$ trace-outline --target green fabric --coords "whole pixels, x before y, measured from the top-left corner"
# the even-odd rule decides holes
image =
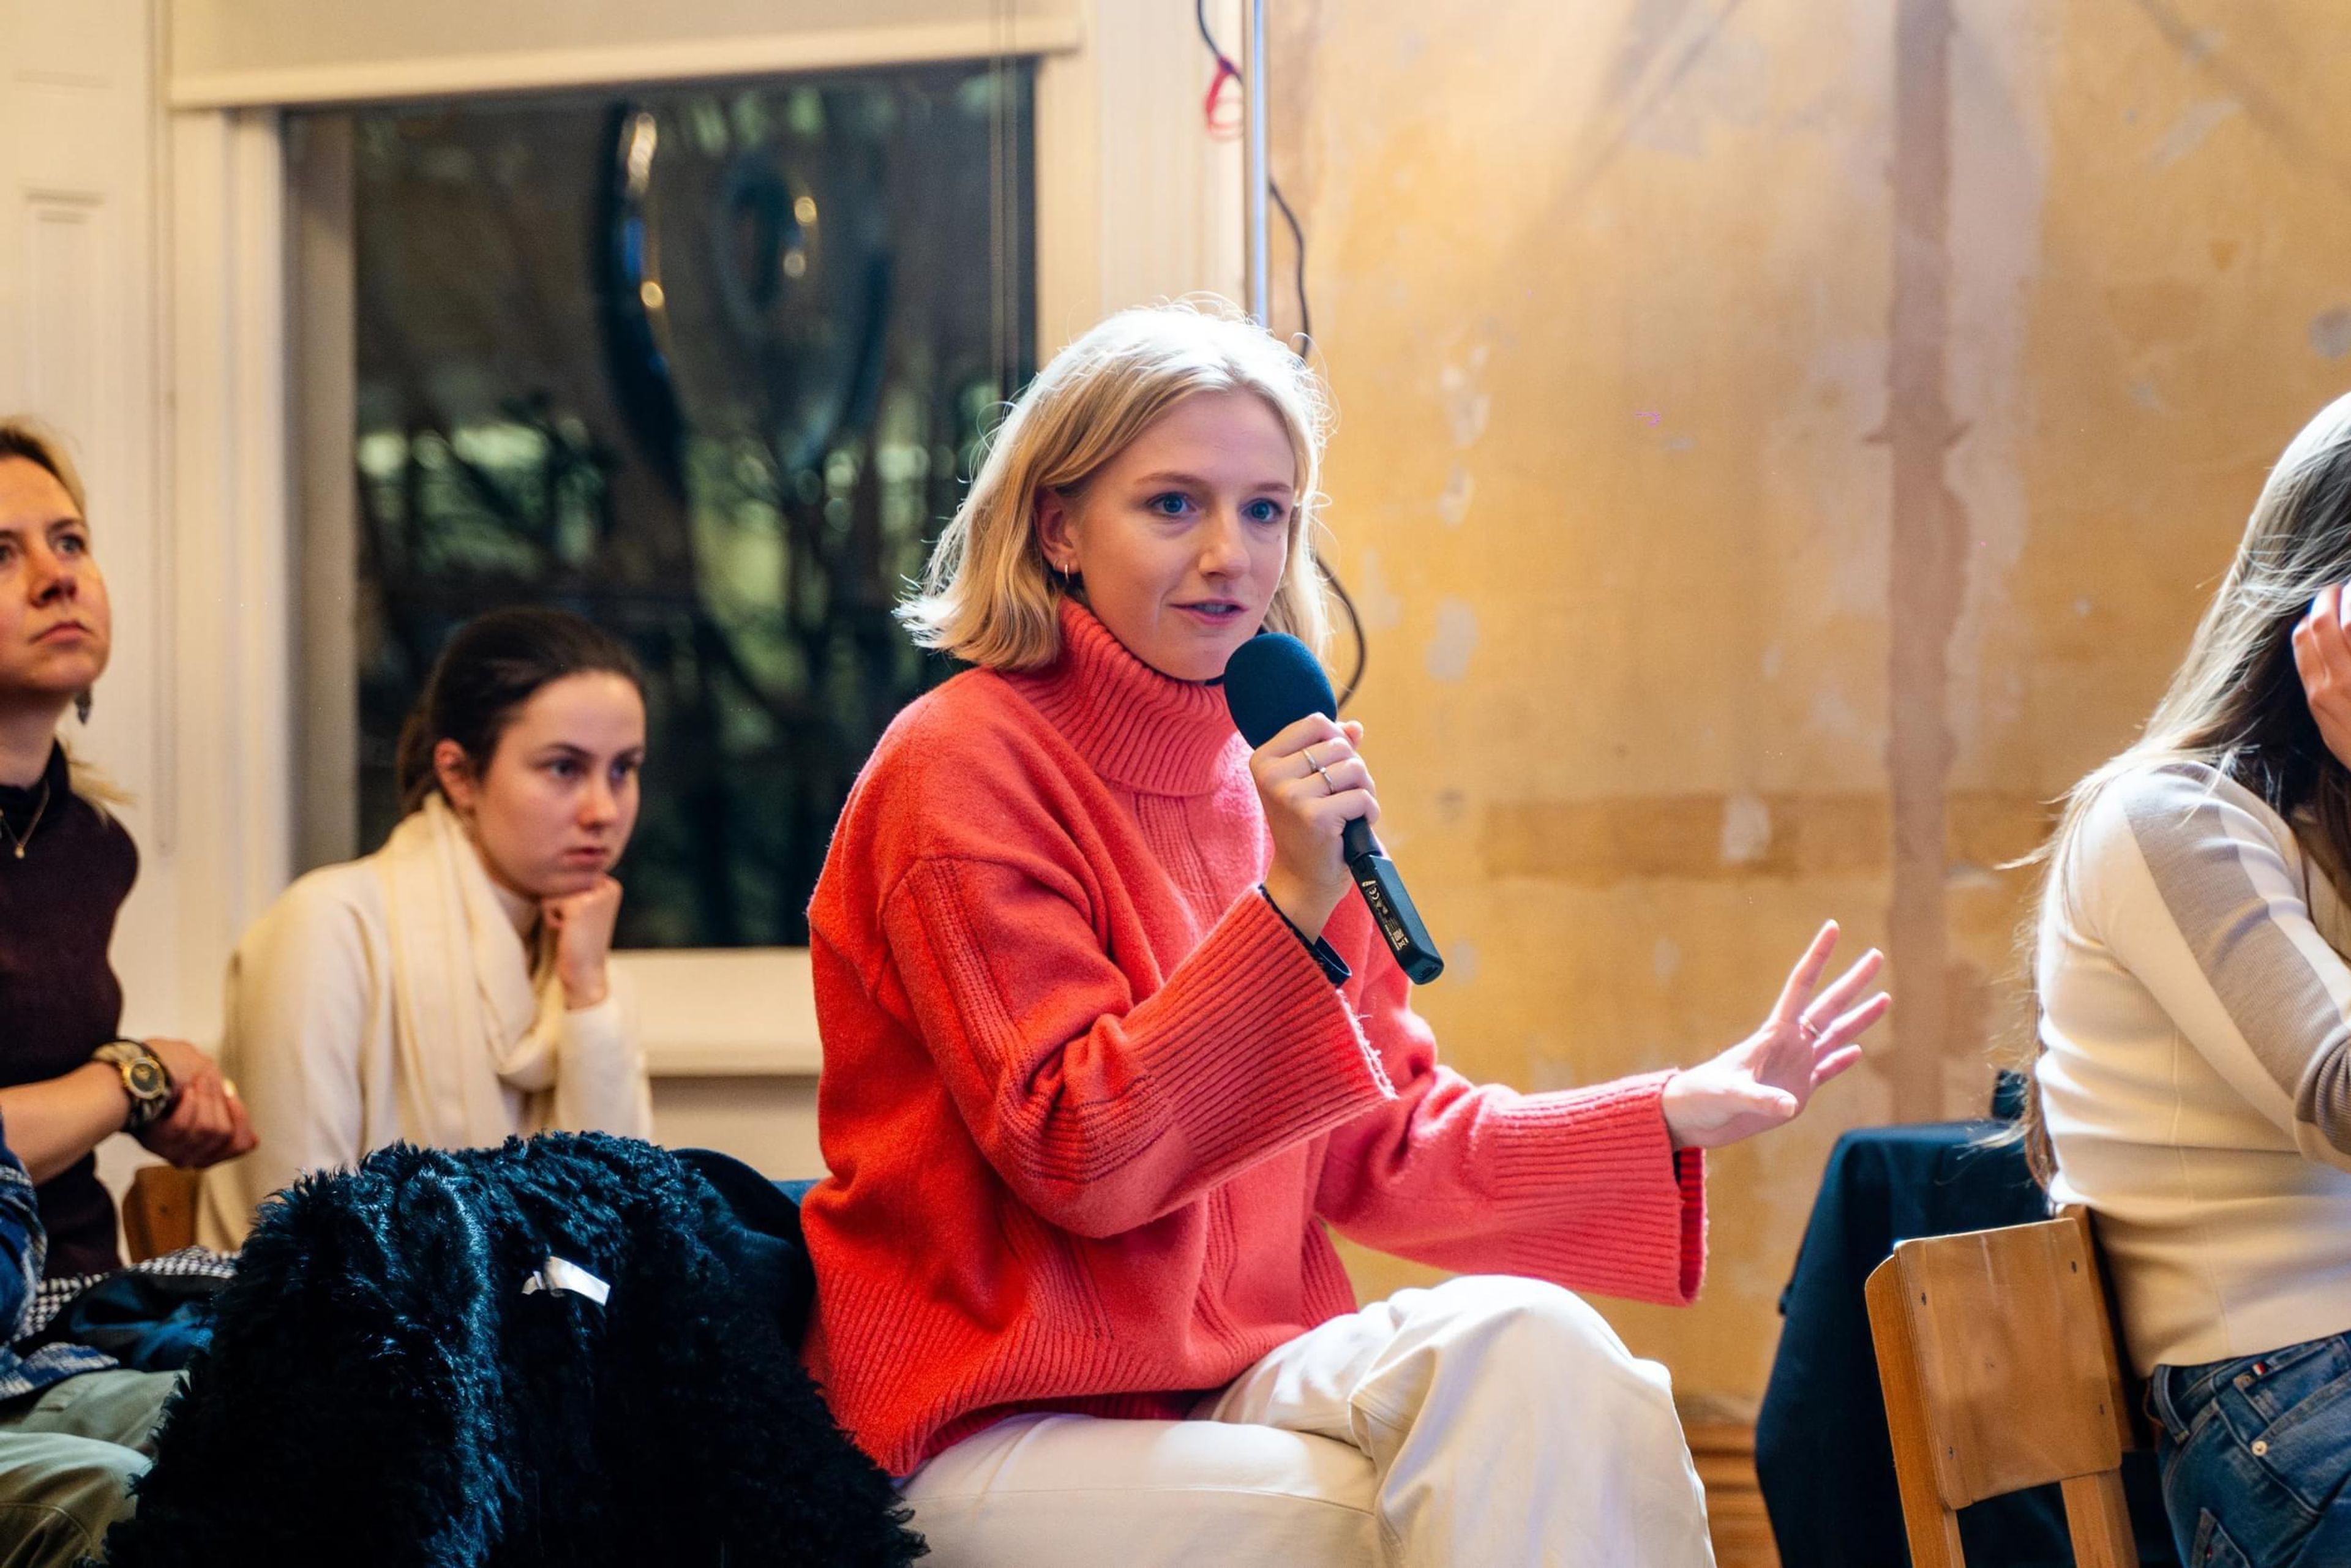
[[[68,1568],[84,1555],[97,1556],[109,1526],[130,1512],[129,1483],[145,1471],[153,1452],[154,1432],[165,1400],[178,1385],[177,1374],[110,1370],[82,1374],[0,1406],[0,1568]]]

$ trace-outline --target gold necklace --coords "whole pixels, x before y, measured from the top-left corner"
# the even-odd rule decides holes
[[[25,859],[29,842],[37,830],[49,802],[50,788],[48,780],[45,778],[39,800],[30,821],[21,835],[7,824],[5,812],[0,812],[0,831],[13,845],[14,858],[20,861]]]

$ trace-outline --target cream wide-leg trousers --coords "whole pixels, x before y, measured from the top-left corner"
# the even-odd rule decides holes
[[[918,1469],[902,1487],[937,1568],[1158,1568],[1161,1564],[1374,1565],[1466,1568],[1711,1568],[1703,1493],[1676,1415],[1665,1368],[1634,1357],[1599,1314],[1571,1292],[1536,1281],[1476,1276],[1401,1293],[1316,1328],[1271,1352],[1186,1421],[1123,1421],[1067,1415],[1017,1416],[963,1440]]]

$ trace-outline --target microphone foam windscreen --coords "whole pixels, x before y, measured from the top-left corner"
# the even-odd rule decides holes
[[[1229,656],[1224,677],[1225,697],[1238,729],[1252,747],[1260,747],[1287,726],[1313,712],[1335,717],[1336,698],[1327,675],[1311,651],[1300,640],[1283,633],[1267,632],[1246,642]]]

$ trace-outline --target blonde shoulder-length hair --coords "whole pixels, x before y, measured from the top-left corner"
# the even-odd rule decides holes
[[[2322,589],[2351,580],[2351,394],[2327,405],[2293,438],[2272,470],[2252,510],[2238,550],[2196,631],[2181,664],[2136,743],[2079,781],[2064,798],[2054,832],[2026,863],[2041,862],[2043,884],[2019,937],[2020,967],[2038,995],[2033,967],[2040,921],[2065,908],[2067,855],[2086,813],[2105,789],[2122,776],[2168,764],[2197,763],[2241,786],[2293,822],[2316,858],[2338,877],[2351,865],[2351,771],[2331,755],[2311,712],[2294,656],[2293,632]],[[2032,1163],[2045,1183],[2053,1168],[2031,1071],[2042,1048],[2035,1006],[2011,1060],[2028,1075],[2027,1104],[2021,1128]]]
[[[896,612],[919,644],[992,670],[1023,670],[1050,664],[1060,653],[1059,600],[1069,591],[1043,557],[1037,532],[1038,497],[1048,489],[1074,501],[1101,469],[1176,402],[1196,393],[1243,390],[1259,396],[1282,422],[1292,449],[1297,474],[1285,570],[1266,617],[1267,627],[1296,636],[1321,653],[1327,640],[1328,617],[1314,548],[1319,521],[1319,465],[1332,414],[1321,381],[1302,361],[1225,300],[1195,297],[1112,315],[1055,355],[1016,401],[989,439],[978,474],[932,552],[920,588]]]

